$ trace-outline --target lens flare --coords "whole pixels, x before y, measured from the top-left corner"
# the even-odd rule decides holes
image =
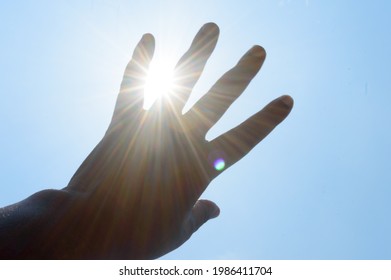
[[[215,160],[214,163],[214,168],[218,171],[222,171],[225,167],[225,163],[224,159],[220,158],[219,158]]]

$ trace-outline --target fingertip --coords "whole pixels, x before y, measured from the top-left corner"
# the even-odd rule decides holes
[[[211,30],[219,31],[219,27],[216,23],[212,22],[207,22],[209,23],[204,24],[202,28],[202,29],[206,29]]]
[[[263,47],[258,45],[255,45],[249,49],[241,58],[238,62],[238,65],[245,65],[246,67],[250,67],[250,66],[254,67],[258,71],[262,65],[265,60],[266,56],[266,52],[264,48]]]
[[[211,219],[216,218],[220,215],[220,209],[216,204],[216,206],[211,215]]]
[[[151,33],[147,33],[143,35],[140,41],[149,51],[153,51],[155,46],[155,40],[154,36]]]
[[[252,56],[264,59],[266,56],[266,51],[263,47],[258,45],[254,45],[249,51],[249,54]]]
[[[142,37],[141,41],[147,43],[154,42],[154,36],[150,33],[145,33]]]
[[[209,200],[200,199],[197,203],[202,204],[206,210],[208,214],[209,217],[207,218],[212,219],[218,217],[220,214],[220,208],[213,202]]]
[[[155,40],[153,35],[149,33],[147,33],[142,36],[133,53],[133,59],[144,61],[146,63],[148,63],[152,58],[154,53],[155,47]]]
[[[201,34],[203,33],[208,35],[209,36],[215,36],[219,35],[220,30],[217,24],[213,22],[209,22],[205,24],[204,24],[200,30]]]
[[[280,97],[279,100],[284,104],[287,109],[291,109],[293,107],[294,103],[294,101],[292,97],[288,95],[284,95]]]

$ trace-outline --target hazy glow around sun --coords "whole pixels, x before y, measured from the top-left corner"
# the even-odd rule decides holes
[[[144,105],[144,109],[148,110],[152,105],[156,99],[172,90],[174,86],[174,68],[173,61],[170,61],[170,59],[158,58],[157,59],[153,59],[149,67],[148,73],[145,86],[144,93],[144,99],[145,97]]]

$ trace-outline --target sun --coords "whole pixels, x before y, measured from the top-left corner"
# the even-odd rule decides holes
[[[148,71],[144,91],[144,109],[148,110],[157,99],[173,90],[174,86],[174,68],[173,61],[168,58],[158,58],[152,60]]]

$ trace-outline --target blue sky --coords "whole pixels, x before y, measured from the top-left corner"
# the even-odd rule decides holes
[[[267,59],[260,73],[218,124],[208,134],[209,140],[238,124],[280,95],[289,93],[295,100],[295,107],[286,121],[248,155],[213,181],[203,196],[216,202],[222,208],[220,217],[207,223],[182,247],[167,255],[162,259],[391,259],[390,185],[391,129],[390,92],[391,40],[389,30],[391,5],[389,1],[319,1],[306,0],[264,1],[127,1],[123,0],[57,1],[26,1],[0,2],[0,119],[0,182],[0,206],[14,203],[41,189],[64,187],[82,161],[102,137],[109,122],[124,68],[143,33],[149,32],[155,35],[157,44],[156,57],[171,57],[173,65],[186,49],[197,31],[205,22],[214,21],[221,27],[220,40],[195,90],[190,103],[200,96],[254,44],[262,45],[267,51]]]

